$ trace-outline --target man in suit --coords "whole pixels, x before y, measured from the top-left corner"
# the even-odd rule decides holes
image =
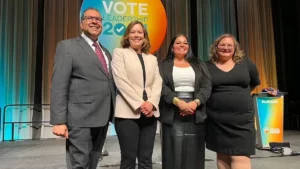
[[[54,69],[52,78],[51,97],[51,118],[50,122],[53,126],[53,133],[58,136],[66,137],[66,147],[67,165],[68,169],[96,169],[105,139],[109,120],[113,115],[113,109],[115,102],[115,87],[112,76],[111,67],[111,55],[98,41],[98,37],[101,33],[102,29],[102,18],[100,12],[94,8],[88,8],[83,13],[81,17],[81,24],[82,33],[79,37],[62,41],[58,43],[54,61]]]

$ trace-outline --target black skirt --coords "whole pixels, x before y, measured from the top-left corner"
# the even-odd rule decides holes
[[[162,169],[204,169],[205,155],[205,128],[203,123],[195,124],[195,115],[186,116],[182,117],[177,109],[174,114],[174,120],[173,125],[162,124]]]
[[[254,155],[255,153],[255,138],[256,140],[255,133],[254,120],[249,120],[239,124],[222,123],[216,122],[208,118],[206,121],[206,148],[215,152],[230,155],[237,155],[247,156]]]

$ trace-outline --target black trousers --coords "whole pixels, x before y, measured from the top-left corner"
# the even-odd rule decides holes
[[[102,150],[105,140],[107,132],[108,126],[109,125],[107,125],[103,127],[87,128],[73,128],[69,127],[68,131],[69,133],[69,137],[66,141],[66,148],[67,168],[70,169],[96,169]]]
[[[148,118],[143,115],[142,114],[140,119],[133,119],[115,118],[115,127],[116,131],[119,141],[121,152],[121,162],[120,169],[135,169],[136,163],[136,158],[138,158],[138,169],[152,169],[152,157],[157,125],[157,120],[156,117]]]
[[[162,124],[162,169],[204,169],[205,163],[205,125],[201,123],[199,124],[195,124],[195,116],[193,115],[181,117],[177,109],[174,115],[174,120],[173,125]]]

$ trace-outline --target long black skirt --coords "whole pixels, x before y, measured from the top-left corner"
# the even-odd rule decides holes
[[[174,117],[174,121],[173,125],[162,124],[162,169],[205,169],[205,128],[203,123],[195,124],[195,115],[185,116],[184,117],[180,116],[179,112],[175,112]]]

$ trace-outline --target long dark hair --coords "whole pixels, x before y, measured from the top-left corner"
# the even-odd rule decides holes
[[[188,52],[185,57],[186,60],[190,63],[199,63],[198,57],[197,59],[196,56],[193,54],[191,46],[188,40],[187,36],[186,36],[183,34],[178,34],[174,37],[173,37],[169,46],[167,55],[165,60],[173,60],[174,58],[174,54],[172,50],[174,44],[176,39],[180,36],[182,36],[186,38],[188,42],[189,48]]]

